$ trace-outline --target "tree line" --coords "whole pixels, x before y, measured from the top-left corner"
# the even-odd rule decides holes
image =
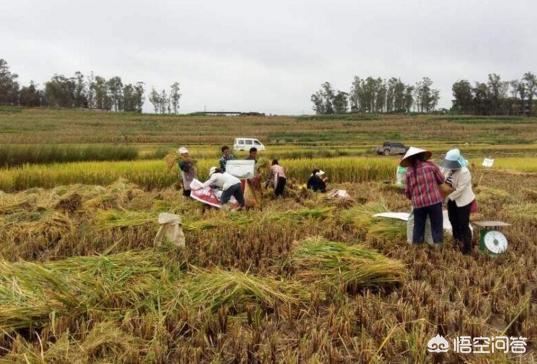
[[[408,112],[413,110],[419,112],[431,112],[435,110],[439,100],[439,90],[432,88],[433,83],[430,78],[425,77],[414,85],[406,84],[398,78],[393,77],[387,80],[377,77],[362,78],[355,76],[349,92],[333,89],[332,85],[328,82],[323,83],[320,89],[311,96],[314,111],[318,114],[335,114],[349,112],[377,113]]]
[[[100,76],[96,76],[92,73],[86,77],[79,71],[70,77],[56,74],[40,88],[32,81],[27,85],[21,86],[18,81],[18,75],[12,72],[4,59],[0,59],[0,104],[33,107],[47,106],[54,107],[97,109],[111,111],[142,112],[145,96],[145,82],[126,83],[118,76],[107,79]],[[164,89],[159,93],[152,88],[149,99],[157,113],[178,113],[180,106],[180,86],[178,82],[174,82],[170,87],[169,94]]]
[[[452,110],[460,113],[480,115],[532,115],[536,110],[534,98],[537,98],[537,78],[535,74],[527,71],[519,80],[503,81],[500,75],[494,73],[488,75],[488,80],[485,82],[475,82],[473,86],[468,80],[460,80],[454,83],[452,87],[453,97],[454,97]]]

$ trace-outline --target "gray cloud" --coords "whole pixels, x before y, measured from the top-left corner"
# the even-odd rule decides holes
[[[215,1],[132,0],[128,2],[95,0],[91,2],[21,0],[2,3],[0,15],[0,57],[5,58],[24,83],[33,80],[43,84],[53,73],[71,74],[78,70],[88,74],[92,70],[107,77],[117,75],[128,81],[144,80],[149,87],[162,88],[176,80],[181,82],[183,93],[182,111],[189,112],[203,109],[252,110],[273,113],[293,113],[312,112],[309,97],[323,81],[331,81],[337,88],[348,89],[354,75],[396,76],[413,83],[423,76],[430,76],[441,91],[441,106],[450,107],[451,85],[456,79],[485,80],[488,73],[497,72],[505,79],[519,78],[526,71],[537,71],[537,47],[535,17],[537,6],[536,1],[418,0],[337,0],[328,2],[299,0],[247,1],[241,0]]]

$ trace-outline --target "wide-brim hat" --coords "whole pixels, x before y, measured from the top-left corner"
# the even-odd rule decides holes
[[[210,176],[216,172],[217,171],[217,167],[214,167],[214,166],[210,168],[209,171],[209,176]]]
[[[459,149],[458,148],[454,148],[454,149],[449,150],[446,154],[441,164],[444,168],[453,170],[462,168],[463,167],[467,166],[468,162],[464,159]]]
[[[456,161],[452,160],[444,159],[441,164],[441,166],[447,169],[458,169],[462,168],[461,164],[458,160]]]
[[[432,154],[430,151],[423,149],[414,147],[410,147],[407,151],[403,157],[400,162],[400,166],[407,167],[411,166],[410,160],[412,157],[421,156],[423,160],[427,160],[431,158]]]

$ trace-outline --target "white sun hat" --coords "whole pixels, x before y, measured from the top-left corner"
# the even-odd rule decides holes
[[[217,171],[217,167],[214,167],[214,166],[210,168],[209,171],[209,176],[210,176],[216,172]]]
[[[427,160],[431,158],[432,154],[430,151],[423,149],[414,147],[410,147],[407,151],[403,157],[400,162],[400,165],[404,167],[409,167],[410,165],[409,160],[410,158],[418,155],[422,155],[423,156],[423,160]]]
[[[188,154],[189,152],[187,148],[185,147],[181,147],[176,151],[180,154]]]
[[[316,174],[317,176],[321,176],[325,175],[325,172],[323,170],[319,170]]]

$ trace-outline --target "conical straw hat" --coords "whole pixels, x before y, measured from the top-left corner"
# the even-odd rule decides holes
[[[432,154],[431,152],[424,149],[414,147],[410,147],[407,151],[403,157],[400,162],[400,165],[404,167],[408,167],[410,166],[409,159],[411,157],[419,155],[423,155],[423,160],[427,160],[431,158]]]

